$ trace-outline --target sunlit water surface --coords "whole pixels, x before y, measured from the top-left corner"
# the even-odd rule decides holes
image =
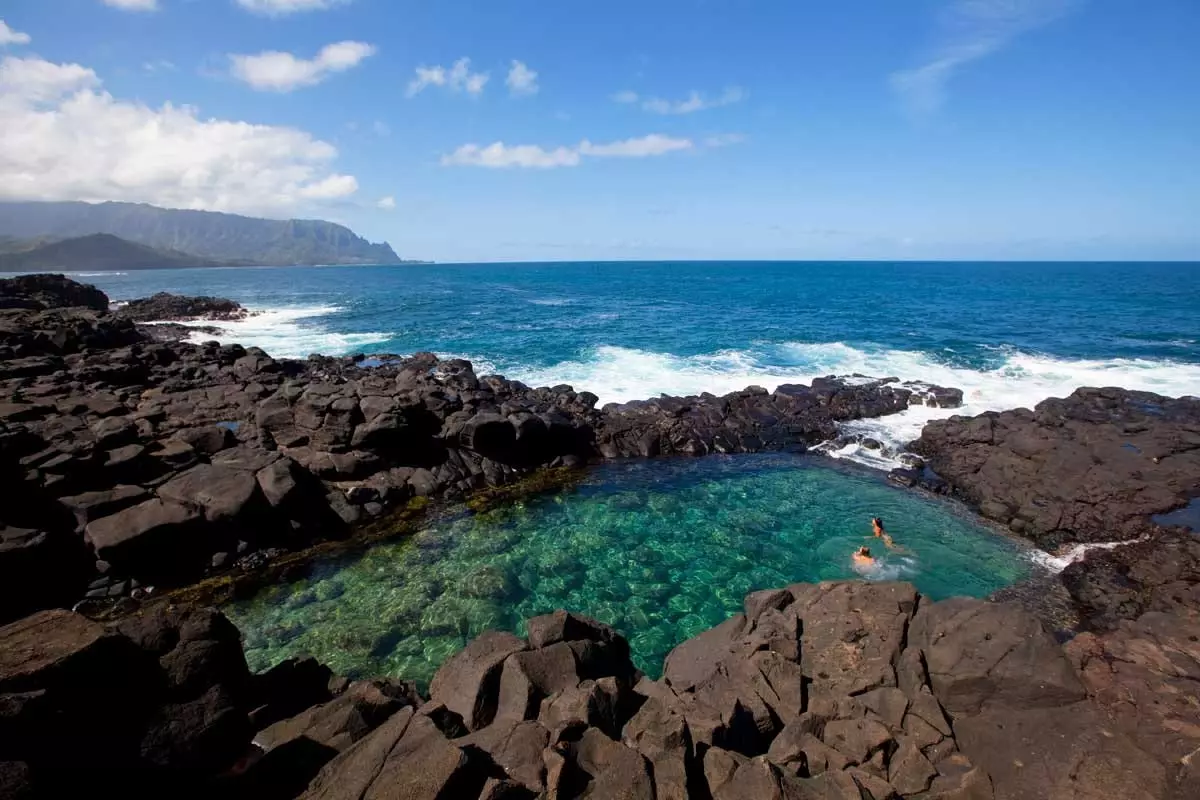
[[[909,580],[934,599],[957,595],[983,596],[1027,577],[1031,565],[1021,545],[985,529],[952,505],[886,485],[879,476],[799,456],[770,455],[658,461],[604,466],[593,471],[581,486],[480,514],[466,512],[436,521],[413,537],[373,547],[364,553],[317,565],[308,579],[273,587],[225,609],[243,631],[250,667],[261,670],[292,655],[310,654],[348,676],[388,675],[427,682],[439,665],[485,629],[504,629],[522,633],[525,618],[564,607],[613,625],[629,639],[637,666],[656,677],[664,656],[675,645],[739,611],[747,592],[803,581],[860,577],[852,568],[851,553],[862,544],[870,545],[880,561],[861,578]],[[870,537],[870,516],[880,515],[904,552],[888,552]]]

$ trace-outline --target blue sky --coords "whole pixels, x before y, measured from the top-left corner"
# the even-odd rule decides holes
[[[9,199],[122,199],[277,216],[317,216],[344,222],[372,240],[386,239],[404,256],[441,260],[775,258],[1159,258],[1200,259],[1200,3],[1192,0],[861,0],[853,2],[666,0],[594,4],[524,0],[6,0],[0,17],[0,196]]]

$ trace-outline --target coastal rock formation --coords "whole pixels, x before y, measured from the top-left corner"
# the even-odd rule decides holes
[[[108,298],[104,293],[92,286],[78,283],[62,275],[48,274],[33,274],[0,280],[0,309],[12,308],[17,309],[42,310],[53,308],[79,307],[99,311],[108,310]]]
[[[1062,579],[1090,626],[1107,629],[1151,611],[1179,614],[1200,614],[1200,538],[1180,528],[1168,529],[1153,517],[1183,507],[1200,494],[1200,398],[1176,398],[1112,388],[1084,388],[1063,399],[1047,399],[1034,408],[930,422],[913,448],[936,474],[929,488],[950,488],[991,518],[1048,550],[1075,543],[1126,542],[1118,547],[1092,549],[1064,571]]]
[[[7,796],[52,797],[70,780],[96,794],[119,788],[124,796],[215,796],[322,799],[376,797],[433,798],[782,798],[1002,800],[1133,798],[1180,800],[1197,796],[1200,717],[1190,684],[1200,672],[1200,650],[1149,614],[1129,630],[1136,636],[1124,649],[1111,638],[1081,637],[1063,650],[1032,616],[1015,606],[965,599],[930,602],[905,583],[835,582],[755,592],[746,597],[744,612],[672,650],[657,681],[634,670],[625,638],[603,624],[562,611],[528,620],[529,638],[486,632],[441,667],[426,699],[402,681],[341,681],[313,662],[287,662],[259,676],[248,675],[231,626],[217,613],[155,610],[106,628],[67,612],[44,612],[0,629],[0,727]],[[1164,681],[1179,693],[1167,707],[1155,703]],[[100,743],[90,734],[101,719],[109,735]]]
[[[63,305],[90,299],[94,290],[54,277],[19,285],[40,287],[46,309],[0,309],[0,468],[7,488],[29,499],[29,506],[6,504],[0,510],[0,577],[23,575],[24,581],[0,581],[0,621],[40,608],[86,599],[95,604],[195,579],[210,570],[263,563],[266,556],[343,535],[353,526],[420,497],[460,497],[476,490],[509,485],[539,468],[580,466],[592,459],[801,449],[832,436],[837,421],[895,413],[913,403],[954,402],[955,391],[888,381],[818,379],[810,386],[783,386],[773,393],[754,387],[725,396],[673,397],[596,408],[597,397],[568,386],[535,389],[499,376],[477,376],[469,362],[423,354],[375,359],[310,357],[307,361],[277,361],[258,348],[154,340],[132,320],[242,310],[230,302],[159,295],[115,313]]]
[[[912,447],[934,471],[984,515],[1049,549],[1068,542],[1104,542],[1135,539],[1155,530],[1150,517],[1182,506],[1200,491],[1200,398],[1173,399],[1145,392],[1084,388],[1063,399],[1051,398],[1030,409],[984,414],[971,419],[958,417],[930,422]]]
[[[185,296],[164,292],[160,292],[146,298],[132,300],[118,309],[119,316],[138,322],[185,321],[198,319],[227,320],[235,320],[245,318],[249,312],[237,302],[228,299],[205,296]]]

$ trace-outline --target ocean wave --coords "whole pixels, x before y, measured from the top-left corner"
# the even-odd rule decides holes
[[[102,277],[125,276],[129,273],[125,272],[101,271],[99,272],[64,272],[63,274],[70,277]]]
[[[387,332],[333,332],[328,327],[312,321],[342,311],[338,306],[313,306],[256,309],[243,320],[196,320],[178,323],[188,327],[216,328],[220,333],[214,334],[206,330],[199,330],[189,336],[188,341],[199,343],[212,340],[259,347],[275,358],[304,358],[313,353],[328,354],[344,354],[363,347],[388,341],[393,335]]]
[[[1200,393],[1200,364],[1142,359],[1075,360],[1027,353],[1010,348],[995,348],[995,366],[980,368],[950,365],[923,352],[892,349],[867,350],[839,342],[822,343],[792,343],[749,350],[725,350],[689,357],[614,346],[598,346],[583,358],[546,367],[509,369],[510,376],[532,385],[566,384],[595,393],[602,403],[648,398],[661,394],[688,395],[710,392],[719,395],[757,384],[771,390],[784,383],[806,383],[819,376],[858,374],[928,382],[964,390],[964,404],[958,410],[915,405],[903,412],[878,419],[853,421],[842,425],[842,433],[871,438],[884,445],[882,449],[868,449],[852,443],[829,454],[876,468],[889,469],[902,464],[897,457],[931,420],[957,414],[970,415],[1032,406],[1049,397],[1063,397],[1082,386],[1118,386],[1173,396]]]

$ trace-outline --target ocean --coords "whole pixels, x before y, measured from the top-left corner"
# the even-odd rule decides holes
[[[936,416],[1033,406],[1045,397],[1066,395],[1079,386],[1119,386],[1171,395],[1200,394],[1200,263],[742,262],[571,263],[200,269],[76,274],[120,301],[164,291],[231,297],[259,313],[243,322],[222,323],[222,340],[260,346],[274,356],[426,351],[473,360],[479,373],[497,372],[533,385],[567,384],[596,393],[604,404],[667,394],[724,393],[755,384],[768,388],[834,373],[928,381],[965,390],[965,408],[956,411],[917,408],[895,417],[849,425],[847,432],[867,434],[895,450],[918,436],[923,423]],[[875,467],[891,467],[892,459],[851,444],[836,454]]]

